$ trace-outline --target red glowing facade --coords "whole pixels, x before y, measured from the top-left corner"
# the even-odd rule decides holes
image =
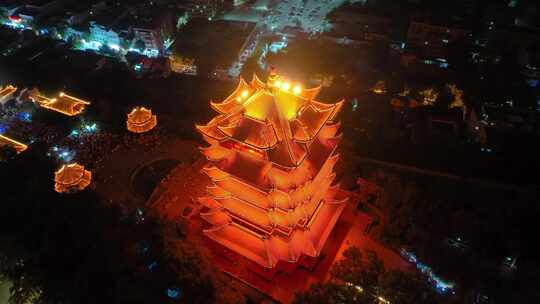
[[[209,162],[202,171],[213,181],[207,189],[207,196],[197,199],[203,207],[200,214],[206,223],[204,234],[212,241],[248,259],[263,272],[271,275],[279,269],[290,269],[299,264],[308,267],[313,266],[345,206],[346,198],[333,183],[335,176],[333,169],[338,157],[336,150],[340,137],[340,124],[335,120],[344,102],[326,104],[315,100],[321,88],[307,89],[285,82],[273,73],[265,84],[255,76],[249,84],[241,78],[235,91],[222,102],[210,104],[219,114],[207,124],[196,126],[209,146],[200,149]]]

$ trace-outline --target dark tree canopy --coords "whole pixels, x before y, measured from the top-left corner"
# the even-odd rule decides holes
[[[425,276],[414,269],[406,272],[395,270],[385,271],[383,262],[377,256],[375,252],[369,251],[363,252],[356,247],[348,247],[343,254],[343,258],[335,263],[331,270],[332,280],[328,282],[314,284],[306,292],[297,294],[294,303],[372,303],[377,297],[381,296],[392,303],[406,304],[411,303],[423,304],[434,303],[451,303],[454,299],[450,297],[445,299],[437,295]]]
[[[297,294],[293,302],[295,304],[354,304],[372,303],[373,299],[365,294],[357,291],[354,287],[331,282],[329,283],[317,283],[310,286],[309,290],[303,293]]]
[[[0,146],[0,161],[6,161],[12,159],[17,153],[16,149],[14,147],[5,145],[6,146]]]
[[[7,162],[0,162],[0,179],[3,183],[2,190],[2,209],[0,219],[0,276],[13,283],[11,302],[16,304],[23,303],[29,299],[40,299],[37,303],[164,303],[167,299],[167,288],[178,286],[181,290],[180,303],[213,303],[219,293],[226,294],[230,300],[222,303],[242,303],[244,298],[229,290],[227,282],[216,279],[216,275],[195,244],[178,236],[170,236],[162,224],[149,217],[143,222],[121,219],[119,210],[101,203],[97,195],[90,189],[70,194],[59,194],[53,191],[53,174],[56,168],[52,160],[46,156],[47,146],[36,143],[23,153]],[[142,241],[150,243],[148,252],[142,253],[139,248]]]

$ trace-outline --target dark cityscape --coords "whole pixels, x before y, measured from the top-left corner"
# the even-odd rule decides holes
[[[154,303],[435,304],[481,304],[540,303],[540,249],[535,221],[540,217],[540,1],[529,0],[0,0],[0,304],[149,304]]]

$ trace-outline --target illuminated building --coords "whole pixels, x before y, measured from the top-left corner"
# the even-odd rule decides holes
[[[213,181],[207,189],[208,195],[197,199],[202,206],[200,216],[208,224],[203,233],[219,248],[226,248],[248,259],[253,270],[271,278],[278,270],[294,270],[298,264],[308,268],[314,267],[325,243],[345,206],[346,197],[333,182],[335,177],[332,169],[339,157],[335,151],[340,139],[340,124],[335,120],[344,102],[326,104],[315,100],[321,88],[304,89],[301,85],[284,81],[277,74],[272,74],[266,84],[254,76],[250,84],[241,79],[235,91],[221,103],[210,103],[219,114],[206,125],[198,125],[197,129],[209,145],[200,149],[209,162],[202,170]]]
[[[141,51],[147,50],[148,53],[155,53],[153,57],[166,54],[166,49],[172,44],[174,29],[172,14],[166,9],[147,9],[142,9],[122,20],[122,21],[130,30],[134,38],[134,41],[140,41],[144,47]]]
[[[11,85],[9,85],[2,88],[1,86],[0,89],[0,104],[3,104],[8,101],[11,97],[17,90],[17,88]]]
[[[76,163],[71,163],[73,164],[64,165],[57,171],[55,173],[55,191],[59,193],[71,192],[83,190],[90,184],[92,176],[91,172],[84,169],[84,167]]]
[[[88,20],[88,31],[90,35],[88,43],[93,43],[98,46],[97,49],[103,46],[120,46],[122,42],[121,32],[127,29],[123,26],[119,25],[120,20],[127,15],[126,9],[117,3],[107,5],[98,13],[92,14]]]
[[[126,120],[127,129],[132,132],[137,133],[143,133],[148,131],[154,128],[157,124],[157,119],[156,115],[153,115],[151,110],[147,109],[143,107],[135,107],[127,116],[127,122]]]
[[[14,140],[1,134],[0,135],[0,147],[3,146],[9,146],[13,147],[16,151],[17,153],[21,153],[22,152],[28,148],[27,145],[24,144]]]
[[[35,24],[40,22],[55,12],[58,12],[62,7],[62,1],[52,0],[15,1],[4,0],[0,6],[0,11],[8,15],[8,19],[3,22],[5,25],[15,29],[33,29]]]
[[[86,106],[90,104],[89,102],[79,99],[64,93],[60,92],[58,96],[50,99],[39,94],[40,93],[34,94],[32,92],[30,97],[34,102],[38,103],[41,107],[61,113],[65,115],[72,116],[78,115],[83,112]]]

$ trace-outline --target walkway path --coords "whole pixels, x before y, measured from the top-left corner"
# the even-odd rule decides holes
[[[174,139],[159,146],[153,149],[140,145],[136,145],[131,148],[121,147],[116,150],[111,152],[98,171],[94,173],[94,179],[97,193],[106,201],[110,203],[129,203],[134,204],[126,207],[132,208],[143,207],[145,203],[145,199],[134,194],[130,189],[131,175],[139,168],[153,161],[161,159],[173,159],[181,162],[190,163],[198,152],[196,143],[192,141],[187,141],[178,139]]]

